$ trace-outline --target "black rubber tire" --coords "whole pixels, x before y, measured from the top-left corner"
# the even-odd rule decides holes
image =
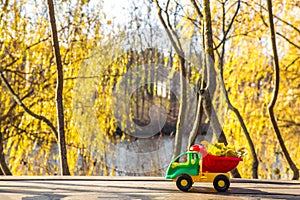
[[[189,175],[185,174],[183,174],[179,176],[178,177],[176,181],[176,186],[177,186],[179,190],[186,192],[188,192],[191,187],[192,187],[193,183],[192,179]]]
[[[217,176],[216,176],[213,182],[214,188],[219,192],[226,192],[228,189],[230,185],[230,182],[228,178],[226,177],[228,176],[223,175],[219,175]]]

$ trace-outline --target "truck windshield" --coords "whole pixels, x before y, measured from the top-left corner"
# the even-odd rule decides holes
[[[173,160],[173,162],[182,163],[190,163],[191,161],[194,162],[198,159],[199,159],[199,153],[197,152],[186,152],[181,154]]]

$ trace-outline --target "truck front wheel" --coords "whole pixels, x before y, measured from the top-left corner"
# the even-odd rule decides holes
[[[220,175],[216,176],[213,182],[214,188],[219,192],[223,192],[227,191],[228,187],[229,189],[230,184],[229,179],[224,175]]]
[[[179,190],[186,192],[192,187],[193,183],[192,179],[189,175],[185,174],[183,174],[179,176],[176,181],[176,184]]]

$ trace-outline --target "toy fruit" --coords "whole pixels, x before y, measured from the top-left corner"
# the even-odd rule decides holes
[[[229,176],[230,178],[229,171],[235,168],[242,159],[241,158],[226,156],[215,156],[207,153],[205,147],[201,145],[195,145],[191,147],[191,151],[184,152],[179,155],[171,161],[167,170],[166,177],[168,179],[173,179],[173,181],[176,181],[176,185],[179,190],[186,192],[191,188],[194,182],[212,182],[215,189],[219,192],[223,192],[227,191],[230,185]]]

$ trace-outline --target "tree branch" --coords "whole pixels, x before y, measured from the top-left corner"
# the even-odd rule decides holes
[[[200,18],[203,18],[203,15],[200,10],[195,0],[191,0],[191,2],[193,5],[197,13]]]
[[[296,63],[296,61],[300,59],[300,56],[298,57],[292,61],[289,65],[286,66],[285,70],[289,70],[287,69],[292,66],[292,65]]]
[[[300,49],[300,46],[296,44],[280,33],[278,32],[275,33],[285,39],[288,43],[299,49]]]
[[[300,29],[296,27],[290,23],[281,18],[277,16],[272,13],[272,17],[276,18],[277,19],[285,24],[289,26],[299,33],[300,35]],[[268,9],[264,6],[259,3],[254,2],[254,3],[264,10],[268,12]],[[249,1],[240,1],[243,3],[247,5],[247,6],[251,6],[249,3]]]
[[[11,95],[14,99],[16,103],[24,109],[24,111],[33,117],[37,119],[42,121],[48,125],[54,134],[57,139],[58,137],[58,133],[56,129],[52,123],[45,117],[41,115],[39,115],[30,110],[22,101],[18,95],[15,92],[11,86],[8,81],[5,77],[2,70],[1,72],[0,70],[0,77],[4,84],[7,88],[9,91]]]
[[[227,36],[231,28],[238,13],[240,8],[240,4],[241,4],[240,0],[238,0],[237,5],[236,11],[235,12],[227,29],[224,34],[223,38],[219,44],[214,48],[214,50],[218,49],[227,38]]]
[[[274,70],[275,74],[274,79],[275,84],[271,100],[268,105],[269,116],[280,145],[288,163],[293,171],[294,175],[293,176],[293,180],[298,180],[299,178],[299,171],[291,158],[285,145],[278,126],[274,113],[274,109],[277,99],[279,91],[280,75],[280,69],[278,56],[276,42],[276,37],[273,19],[272,2],[272,0],[267,0],[268,8],[269,19],[270,29],[270,33],[272,46],[274,62]]]
[[[161,22],[171,42],[171,43],[175,50],[178,55],[181,55],[182,54],[182,50],[175,40],[173,35],[174,31],[172,31],[172,34],[169,29],[170,24],[168,21],[168,26],[166,23],[162,15],[162,11],[163,11],[158,2],[158,0],[154,0],[156,4],[156,6],[158,10],[158,15],[159,19]],[[166,12],[165,10],[164,12]]]
[[[53,0],[47,0],[49,12],[50,24],[51,26],[54,51],[55,56],[56,60],[57,75],[56,94],[56,109],[57,113],[58,131],[58,140],[59,144],[60,158],[61,174],[64,175],[70,175],[70,174],[67,157],[67,152],[65,139],[64,122],[64,118],[63,97],[63,68],[62,64],[58,37],[55,16]]]
[[[1,116],[0,117],[0,121],[2,121],[9,117],[10,116],[12,112],[15,108],[17,106],[17,102],[15,100],[12,105],[9,109],[7,113]],[[32,90],[28,92],[25,96],[21,98],[21,101],[28,97],[32,94],[33,94],[33,90]]]

